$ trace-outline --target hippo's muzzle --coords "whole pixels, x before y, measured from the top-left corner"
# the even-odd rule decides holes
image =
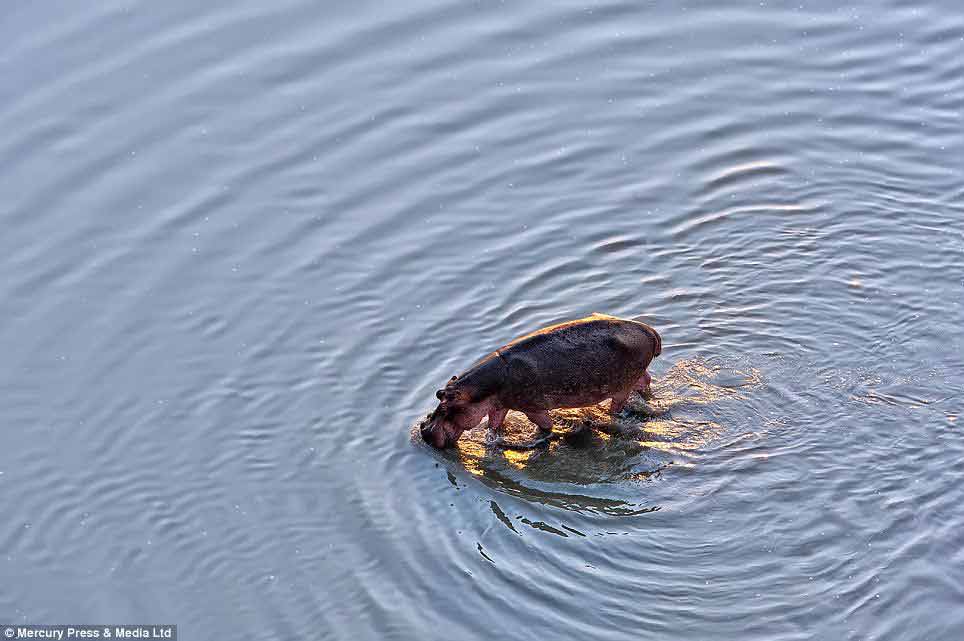
[[[448,401],[442,401],[433,413],[428,414],[419,427],[420,433],[424,441],[435,448],[442,449],[454,446],[463,431],[476,425],[481,421],[481,416],[474,416],[463,408],[452,406]]]
[[[443,449],[449,446],[447,442],[445,431],[438,426],[434,416],[430,414],[422,422],[419,427],[420,433],[423,440],[428,444],[439,449]]]
[[[421,425],[420,429],[420,433],[422,438],[426,443],[435,447],[441,447],[436,442],[435,433],[431,425],[426,422]]]

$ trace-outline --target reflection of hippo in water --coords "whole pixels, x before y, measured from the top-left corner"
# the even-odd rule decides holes
[[[538,427],[543,437],[551,431],[552,421],[548,413],[549,409],[583,407],[612,398],[611,413],[619,413],[634,389],[648,396],[651,377],[646,370],[653,358],[661,353],[661,338],[653,328],[643,323],[600,314],[594,314],[589,317],[550,326],[519,338],[489,354],[460,376],[454,377],[435,395],[442,401],[420,428],[425,441],[438,448],[453,446],[464,431],[475,427],[488,415],[490,434],[499,435],[507,410],[520,410]]]

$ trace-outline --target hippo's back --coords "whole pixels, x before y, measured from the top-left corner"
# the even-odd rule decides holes
[[[591,405],[633,386],[660,350],[660,339],[655,330],[642,323],[594,313],[589,317],[544,328],[514,340],[495,352],[502,360],[505,367],[506,379],[499,396],[504,405],[512,409],[533,410]]]

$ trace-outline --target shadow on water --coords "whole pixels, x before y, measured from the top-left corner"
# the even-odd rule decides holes
[[[608,402],[591,407],[553,410],[554,438],[543,447],[519,450],[486,444],[487,422],[463,434],[456,448],[438,452],[423,444],[416,428],[411,431],[413,442],[448,463],[450,483],[457,484],[453,471],[465,470],[488,487],[528,501],[572,511],[620,516],[630,516],[656,511],[659,507],[613,498],[613,486],[657,481],[673,466],[692,466],[701,448],[724,435],[728,427],[715,415],[717,405],[745,398],[745,394],[762,383],[761,371],[753,367],[736,368],[709,360],[681,360],[653,382],[653,397],[646,400],[634,393],[625,410],[615,417],[609,415]],[[522,413],[510,411],[504,425],[504,437],[510,443],[529,443],[536,435],[536,429]]]

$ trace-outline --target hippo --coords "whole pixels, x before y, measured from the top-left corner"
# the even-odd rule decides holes
[[[421,437],[439,450],[453,446],[464,432],[478,426],[487,415],[490,442],[500,440],[504,418],[509,410],[521,411],[539,429],[537,441],[544,441],[550,436],[553,422],[547,410],[590,406],[611,398],[610,413],[614,415],[622,410],[630,394],[635,390],[648,397],[652,378],[646,370],[653,359],[661,353],[661,338],[655,329],[642,322],[596,313],[587,317],[552,325],[520,337],[485,356],[464,373],[454,376],[435,395],[441,402],[420,426]]]

